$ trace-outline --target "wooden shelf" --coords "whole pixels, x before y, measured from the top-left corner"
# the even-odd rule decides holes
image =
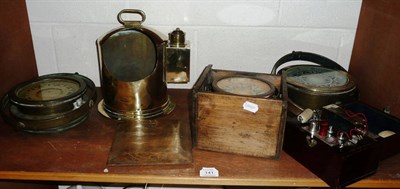
[[[193,163],[185,165],[143,166],[107,166],[107,159],[116,129],[117,121],[106,118],[100,115],[94,107],[90,112],[89,119],[83,124],[64,132],[53,134],[32,134],[16,131],[10,126],[0,121],[0,179],[9,180],[21,180],[75,182],[126,183],[182,184],[189,185],[235,185],[258,186],[286,186],[295,187],[299,186],[318,187],[327,187],[324,182],[283,151],[279,160],[251,157],[193,149]],[[381,162],[377,173],[350,186],[352,187],[365,187],[396,188],[400,187],[400,154]],[[175,119],[189,119],[188,111],[188,98],[189,90],[183,89],[173,89],[168,92],[177,104],[176,109],[169,115]],[[199,178],[199,170],[203,167],[216,167],[221,175],[217,178]]]

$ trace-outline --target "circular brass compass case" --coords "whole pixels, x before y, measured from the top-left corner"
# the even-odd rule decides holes
[[[314,109],[318,109],[325,105],[331,104],[344,103],[356,99],[357,88],[354,80],[352,76],[343,71],[312,65],[302,65],[298,66],[289,67],[285,69],[287,73],[288,93],[289,98],[299,106]]]
[[[167,86],[165,80],[165,54],[167,43],[167,37],[160,34],[156,31],[141,25],[147,19],[143,11],[135,9],[125,9],[120,12],[117,17],[122,26],[111,31],[98,39],[96,44],[97,46],[101,80],[101,87],[104,98],[101,103],[105,113],[110,117],[116,119],[147,119],[162,115],[167,114],[173,110],[175,105],[167,94]],[[130,14],[140,16],[142,20],[123,20],[123,14]]]
[[[88,78],[78,74],[66,73],[58,73],[54,74],[44,75],[34,79],[18,84],[5,95],[2,100],[2,115],[7,122],[21,130],[33,133],[49,133],[62,131],[73,127],[86,120],[89,110],[93,105],[96,98],[95,84]]]
[[[276,62],[271,72],[273,74],[275,74],[278,67],[285,63],[292,61],[305,61],[314,63],[318,65],[307,65],[303,64],[299,65],[294,65],[282,68],[278,73],[283,74],[286,76],[288,91],[289,103],[295,107],[294,109],[301,110],[308,108],[313,109],[318,109],[330,104],[337,104],[349,102],[356,100],[358,97],[358,90],[357,85],[353,77],[347,73],[345,69],[335,62],[323,56],[317,54],[306,52],[295,51],[282,57]]]

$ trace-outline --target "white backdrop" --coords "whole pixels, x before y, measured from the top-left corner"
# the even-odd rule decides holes
[[[183,85],[169,85],[169,87],[190,88],[206,65],[213,64],[213,68],[257,72],[270,72],[273,65],[280,57],[294,50],[314,52],[328,57],[336,61],[347,69],[350,59],[362,0],[219,0],[215,1],[191,0],[65,0],[27,0],[27,5],[39,75],[61,72],[78,72],[89,77],[99,86],[99,73],[95,40],[102,35],[119,26],[116,17],[120,10],[128,8],[142,9],[146,14],[147,20],[142,24],[158,30],[166,35],[178,26],[183,30],[191,44],[191,82]]]

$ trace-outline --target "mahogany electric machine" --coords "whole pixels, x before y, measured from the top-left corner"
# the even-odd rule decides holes
[[[345,69],[335,62],[321,55],[307,52],[293,52],[278,59],[271,72],[286,75],[288,91],[288,110],[283,149],[290,155],[327,183],[331,188],[342,188],[359,180],[375,173],[378,167],[380,152],[380,146],[376,135],[369,130],[371,126],[367,117],[363,111],[349,108],[349,104],[358,102],[359,91],[355,80]],[[301,62],[307,64],[297,64],[282,68],[277,72],[278,68],[285,63],[294,61]]]

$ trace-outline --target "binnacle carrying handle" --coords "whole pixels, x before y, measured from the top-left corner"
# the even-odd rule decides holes
[[[276,62],[272,69],[271,74],[276,74],[277,68],[287,62],[292,61],[300,60],[312,62],[317,64],[323,67],[328,68],[335,70],[340,70],[346,72],[347,72],[343,67],[334,61],[326,57],[316,54],[308,52],[294,51],[293,52],[282,57]]]
[[[118,13],[117,18],[118,22],[125,26],[131,26],[140,25],[146,20],[146,16],[144,12],[144,11],[137,9],[123,9]],[[122,18],[122,14],[127,14],[125,13],[138,14],[140,15],[142,19],[138,21],[139,20],[125,20]]]

